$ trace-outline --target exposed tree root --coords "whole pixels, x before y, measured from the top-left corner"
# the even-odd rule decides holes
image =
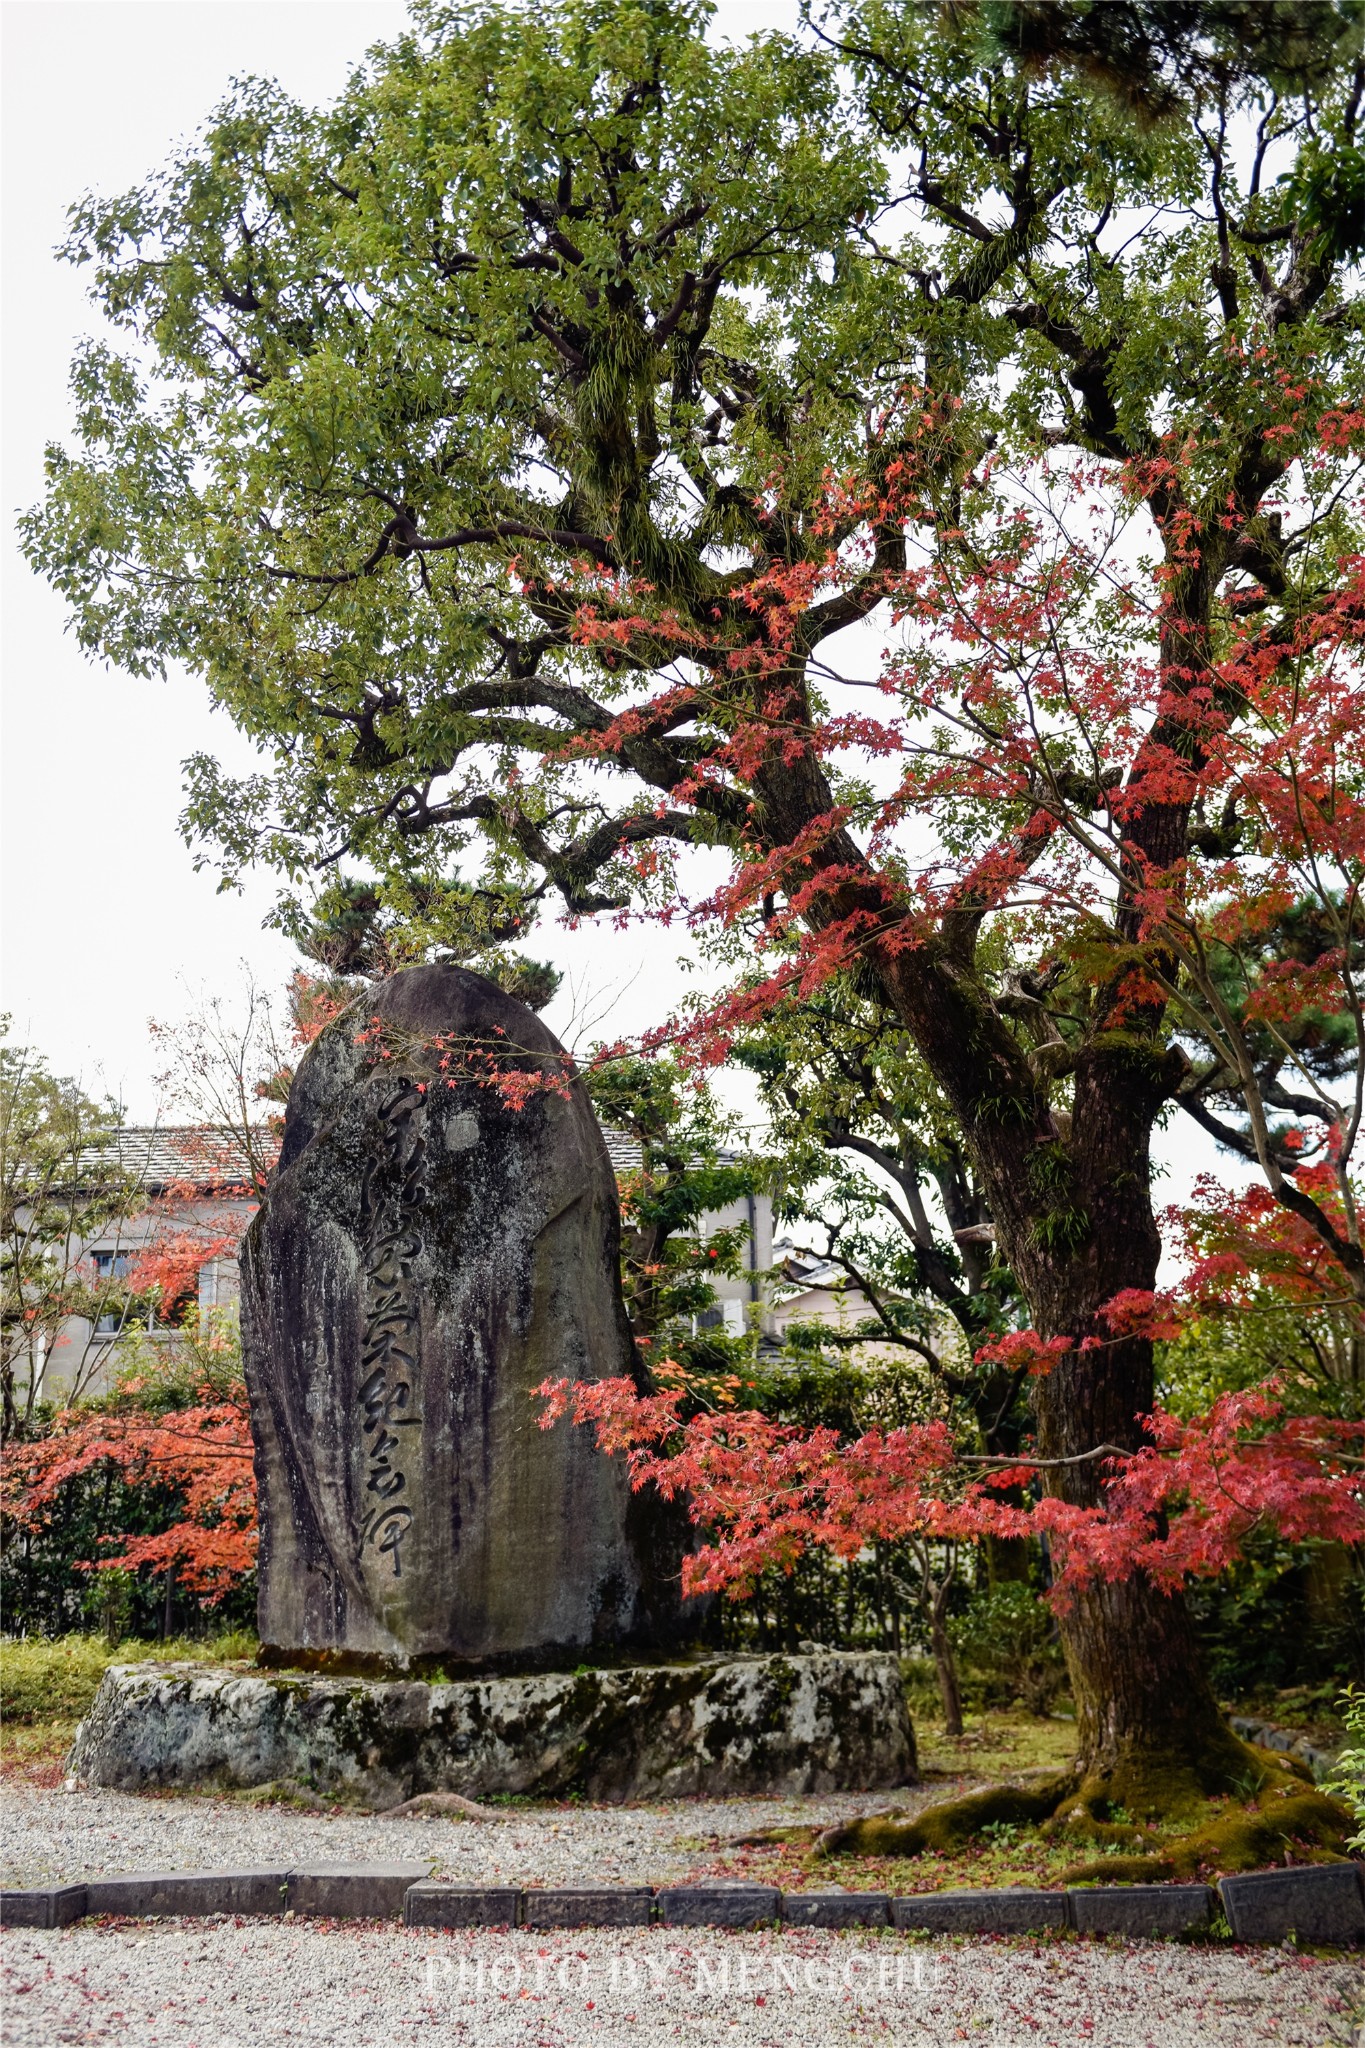
[[[1076,1773],[1051,1773],[1031,1784],[1002,1784],[929,1808],[911,1821],[892,1814],[877,1814],[827,1828],[815,1837],[814,1849],[820,1855],[914,1856],[929,1851],[947,1852],[960,1847],[994,1823],[1038,1823],[1047,1819],[1077,1786]]]
[[[1230,1735],[1210,1757],[1163,1759],[1146,1754],[1102,1774],[1055,1773],[989,1788],[930,1808],[912,1819],[895,1810],[839,1824],[814,1835],[813,1854],[890,1857],[953,1852],[999,1823],[1036,1827],[1042,1836],[1108,1852],[1069,1867],[1062,1875],[1067,1882],[1164,1881],[1196,1877],[1201,1870],[1237,1871],[1279,1862],[1288,1854],[1300,1861],[1342,1861],[1352,1820],[1345,1807],[1313,1787],[1311,1775],[1299,1760],[1253,1747]],[[804,1829],[771,1830],[764,1840],[810,1838]],[[1173,1836],[1157,1830],[1183,1818],[1192,1822],[1189,1833]],[[1232,1797],[1233,1809],[1209,1813],[1209,1800]]]
[[[505,1811],[478,1803],[458,1794],[438,1791],[422,1793],[379,1812],[377,1818],[391,1820],[436,1816],[468,1821],[505,1821],[510,1817]]]

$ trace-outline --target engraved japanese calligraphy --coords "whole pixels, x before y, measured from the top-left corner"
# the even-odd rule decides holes
[[[260,1502],[259,1631],[268,1659],[347,1655],[400,1670],[429,1659],[449,1671],[547,1667],[619,1646],[666,1647],[684,1628],[678,1586],[684,1511],[638,1494],[584,1431],[540,1429],[534,1390],[546,1377],[602,1378],[639,1370],[620,1295],[617,1196],[605,1145],[571,1061],[537,1016],[483,978],[452,966],[403,969],[330,1024],[302,1058],[290,1093],[281,1162],[243,1249],[243,1321]],[[486,1053],[453,1072],[445,1052],[453,1042]]]

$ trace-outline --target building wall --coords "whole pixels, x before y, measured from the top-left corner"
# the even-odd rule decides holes
[[[38,1395],[43,1401],[59,1401],[76,1395],[95,1396],[109,1391],[119,1364],[121,1333],[101,1334],[87,1317],[70,1317],[48,1350],[40,1368]],[[144,1251],[154,1231],[165,1225],[165,1214],[149,1210],[113,1229],[93,1235],[80,1244],[75,1256],[82,1258],[105,1252],[135,1257]],[[255,1207],[254,1202],[209,1198],[176,1206],[175,1228],[199,1228],[220,1237],[226,1224],[236,1219],[244,1230]],[[240,1294],[236,1259],[224,1256],[210,1260],[200,1271],[198,1294],[201,1309],[232,1306]],[[165,1326],[140,1333],[155,1341],[168,1341],[172,1332]]]

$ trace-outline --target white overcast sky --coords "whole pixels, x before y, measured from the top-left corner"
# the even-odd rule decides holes
[[[14,1038],[40,1047],[57,1069],[119,1096],[134,1121],[158,1114],[147,1019],[175,1020],[199,991],[231,998],[248,964],[259,984],[281,988],[293,962],[291,948],[261,924],[275,892],[264,875],[239,894],[218,895],[211,873],[197,874],[177,831],[183,758],[204,747],[244,763],[245,747],[192,679],[144,683],[84,659],[64,631],[63,606],[17,556],[10,517],[40,493],[43,443],[67,432],[66,371],[75,337],[95,326],[79,273],[54,259],[70,202],[89,187],[116,193],[140,179],[203,120],[236,74],[272,75],[301,100],[332,97],[366,47],[399,31],[406,8],[387,0],[10,0],[3,7],[3,317],[4,693],[0,1008],[12,1012]],[[534,948],[570,971],[578,1004],[561,994],[548,1019],[572,1040],[587,1008],[603,1036],[625,1035],[659,1021],[688,985],[673,934],[637,929],[542,933]],[[1162,1143],[1172,1170],[1158,1198],[1181,1194],[1212,1153],[1186,1124]],[[795,21],[797,0],[728,0],[719,25],[730,35]]]

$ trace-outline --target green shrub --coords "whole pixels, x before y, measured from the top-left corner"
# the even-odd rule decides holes
[[[960,1660],[1010,1699],[1019,1698],[1030,1713],[1047,1716],[1065,1685],[1065,1672],[1051,1611],[1030,1585],[1019,1581],[1007,1581],[992,1587],[982,1587],[974,1594],[965,1611],[950,1623],[950,1632]]]
[[[1324,1788],[1346,1802],[1352,1808],[1358,1830],[1349,1840],[1348,1847],[1365,1851],[1365,1693],[1351,1684],[1341,1698],[1340,1709],[1351,1743],[1341,1752],[1332,1776]]]
[[[1343,1546],[1324,1543],[1288,1544],[1260,1533],[1250,1540],[1245,1557],[1215,1579],[1194,1582],[1187,1595],[1216,1695],[1229,1700],[1265,1699],[1289,1689],[1322,1690],[1332,1700],[1360,1671],[1360,1647],[1365,1616],[1365,1577]]]

